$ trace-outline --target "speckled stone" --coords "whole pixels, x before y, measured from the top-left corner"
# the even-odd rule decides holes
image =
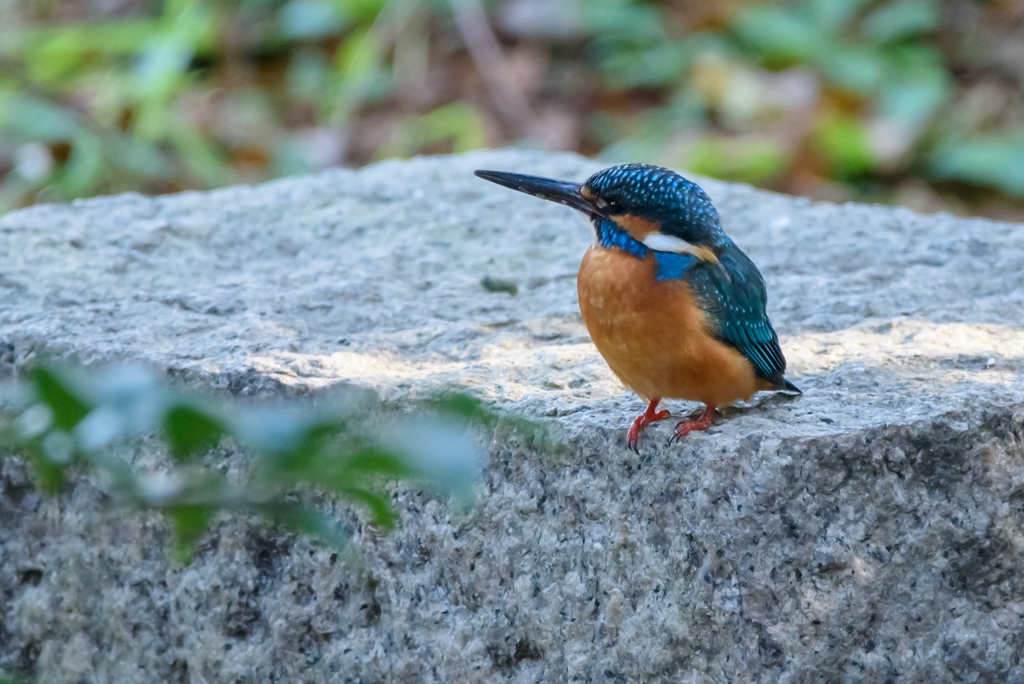
[[[590,237],[570,211],[478,180],[470,171],[487,168],[583,179],[600,165],[574,156],[505,151],[396,162],[257,186],[155,198],[130,195],[27,209],[0,217],[0,364],[8,370],[42,353],[92,361],[140,360],[189,383],[244,394],[303,394],[344,383],[374,388],[392,406],[445,387],[465,388],[505,410],[548,422],[568,447],[558,457],[534,452],[527,440],[503,427],[484,437],[490,456],[477,507],[466,515],[415,491],[397,490],[403,527],[386,537],[361,527],[354,561],[247,520],[222,520],[186,568],[167,560],[167,531],[159,516],[119,510],[89,478],[78,477],[58,499],[40,497],[17,459],[7,459],[0,474],[0,669],[51,684],[109,682],[1024,682],[1024,226],[870,206],[820,204],[705,180],[728,232],[759,265],[768,283],[771,315],[802,398],[761,395],[752,405],[725,409],[712,429],[669,447],[670,421],[647,429],[639,457],[625,448],[625,429],[641,402],[619,386],[590,343],[576,306],[574,276]],[[479,283],[486,277],[516,280],[519,294],[488,291]],[[697,408],[680,402],[668,406],[678,416]]]

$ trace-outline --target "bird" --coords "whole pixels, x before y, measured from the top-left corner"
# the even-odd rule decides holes
[[[627,430],[627,446],[639,455],[640,434],[646,425],[669,418],[671,413],[658,407],[665,398],[701,402],[705,408],[700,414],[677,423],[669,442],[712,427],[717,407],[749,399],[762,390],[802,393],[785,375],[786,361],[766,311],[767,295],[765,281],[754,263],[723,230],[717,209],[700,186],[668,168],[644,164],[624,164],[601,170],[582,183],[501,171],[476,170],[477,177],[533,196],[565,205],[580,213],[592,229],[593,243],[584,253],[577,279],[579,309],[592,341],[614,374],[648,405]]]

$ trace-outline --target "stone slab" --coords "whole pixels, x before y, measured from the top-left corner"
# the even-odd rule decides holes
[[[27,209],[0,217],[0,362],[15,367],[43,353],[86,361],[139,360],[191,382],[245,394],[304,394],[345,383],[371,387],[392,403],[453,387],[473,392],[505,410],[552,423],[570,451],[558,459],[535,453],[516,435],[498,431],[489,441],[490,461],[478,508],[466,519],[415,492],[400,491],[404,525],[388,538],[361,529],[361,563],[332,562],[329,552],[243,522],[223,522],[188,569],[167,562],[163,524],[154,517],[126,518],[85,478],[56,500],[39,499],[15,460],[5,463],[0,512],[1,668],[31,670],[43,681],[794,681],[1022,681],[1024,470],[1024,226],[870,206],[816,204],[735,185],[703,180],[731,236],[759,264],[769,286],[769,310],[802,397],[794,401],[768,395],[723,411],[714,429],[669,447],[670,423],[648,428],[639,457],[624,448],[624,431],[641,403],[617,383],[591,345],[576,308],[574,276],[590,236],[570,211],[482,182],[471,170],[493,168],[582,180],[601,165],[575,156],[505,151],[394,162],[257,186],[155,198],[128,195]],[[479,284],[485,276],[514,279],[519,293],[489,292]],[[678,415],[696,407],[681,402],[669,406]]]

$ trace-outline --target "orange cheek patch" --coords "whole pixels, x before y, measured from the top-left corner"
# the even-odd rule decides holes
[[[642,242],[647,236],[659,232],[660,228],[660,222],[652,221],[630,214],[624,214],[610,217],[621,228],[627,232],[635,239]]]
[[[695,249],[694,254],[696,256],[703,261],[709,261],[717,264],[719,261],[717,255],[709,247],[700,246]],[[726,273],[727,279],[728,277],[728,273]],[[731,278],[729,278],[730,282]]]

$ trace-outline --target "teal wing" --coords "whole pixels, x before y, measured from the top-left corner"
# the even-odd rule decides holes
[[[767,295],[763,278],[752,261],[735,245],[729,244],[719,256],[719,264],[703,264],[701,268],[691,269],[687,279],[700,299],[705,311],[715,327],[716,337],[740,351],[753,365],[757,375],[780,389],[792,386],[784,378],[786,364],[777,336],[766,313]]]

